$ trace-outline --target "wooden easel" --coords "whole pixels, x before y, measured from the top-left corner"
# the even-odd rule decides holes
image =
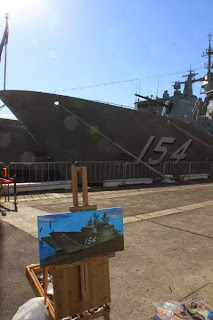
[[[71,206],[70,205],[69,210],[73,212],[75,211],[94,210],[95,210],[97,209],[97,205],[89,205],[88,200],[88,191],[87,172],[87,167],[78,167],[72,166],[71,168],[72,180],[72,184],[73,202],[73,206]],[[77,173],[79,172],[81,173],[82,189],[83,205],[79,206],[78,189],[78,184]]]
[[[43,268],[43,289],[42,294],[47,304],[50,315],[49,320],[58,320],[68,316],[79,314],[84,315],[79,319],[96,319],[102,317],[106,320],[110,320],[110,290],[109,267],[109,258],[115,256],[115,254],[111,255],[96,257],[72,264],[67,264]],[[97,209],[97,205],[89,205],[88,200],[87,171],[87,167],[72,167],[72,180],[73,206],[69,207],[70,211],[76,211],[93,210]],[[54,304],[54,308],[47,295],[48,277],[48,271],[52,274],[53,278],[54,294],[53,298]],[[82,176],[82,185],[83,205],[79,205],[78,192],[77,172],[80,172]],[[105,306],[99,312],[88,315],[84,311],[95,308]],[[41,290],[33,285],[34,292],[38,295],[41,295]],[[31,286],[33,282],[32,276],[37,279],[33,274],[30,278]],[[28,272],[28,273],[32,272],[32,267]]]

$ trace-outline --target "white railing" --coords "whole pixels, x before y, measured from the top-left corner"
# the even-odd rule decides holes
[[[71,180],[71,170],[72,162],[12,162],[7,166],[8,170],[8,174],[12,177],[14,174],[16,175],[17,183],[41,183],[45,184],[58,181],[66,181]]]
[[[71,180],[71,165],[80,166],[87,166],[88,184],[102,184],[104,180],[108,180],[123,179],[123,180],[132,179],[150,178],[154,181],[162,180],[162,178],[155,172],[146,167],[144,164],[137,164],[134,162],[115,162],[93,161],[76,161],[75,163],[67,162],[11,162],[7,167],[8,171],[8,175],[12,176],[16,175],[17,183],[31,184],[32,183],[40,183],[45,185],[49,183],[52,184],[55,182],[65,182]],[[172,175],[174,179],[179,180],[183,175],[208,174],[209,179],[213,179],[213,162],[182,162],[175,164],[172,162],[163,162],[153,166],[154,169],[166,175]],[[6,167],[4,163],[0,161],[0,169]]]
[[[76,161],[73,165],[80,166],[86,166],[88,175],[88,183],[101,183],[105,180],[130,179],[152,178],[153,181],[162,180],[162,177],[155,172],[151,170],[141,163],[137,164],[134,162],[112,162],[80,161]],[[162,162],[151,166],[155,169],[165,175],[172,175],[174,179],[180,179],[181,175],[204,174],[208,174],[209,179],[213,178],[213,162],[181,162],[175,165],[174,162]]]

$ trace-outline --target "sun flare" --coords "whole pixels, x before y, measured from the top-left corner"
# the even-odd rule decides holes
[[[0,4],[0,13],[1,17],[4,16],[6,15],[4,14],[12,15],[16,15],[21,14],[19,13],[26,14],[30,12],[30,11],[34,11],[40,8],[42,4],[42,0],[18,0],[20,1],[14,0],[9,0],[5,1],[2,1]]]

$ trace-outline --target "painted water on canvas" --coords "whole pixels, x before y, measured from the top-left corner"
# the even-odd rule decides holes
[[[75,262],[94,257],[110,254],[124,249],[123,226],[123,213],[122,208],[119,207],[111,208],[64,213],[38,216],[38,230],[40,266],[48,266]]]

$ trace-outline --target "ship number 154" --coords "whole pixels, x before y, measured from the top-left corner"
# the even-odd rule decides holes
[[[154,152],[162,153],[158,159],[149,158],[148,161],[149,164],[157,164],[160,162],[162,162],[168,153],[168,147],[164,145],[167,144],[174,144],[176,138],[170,137],[161,137],[154,150]],[[186,152],[191,144],[193,140],[189,139],[175,151],[174,151],[170,157],[170,159],[175,160],[175,164],[176,164],[181,160],[185,159],[186,155]],[[152,136],[151,135],[147,142],[140,154],[136,162],[140,162],[144,157],[148,150],[154,141],[156,137]]]
[[[84,245],[89,245],[96,242],[96,236],[94,237],[89,237],[85,239]]]

